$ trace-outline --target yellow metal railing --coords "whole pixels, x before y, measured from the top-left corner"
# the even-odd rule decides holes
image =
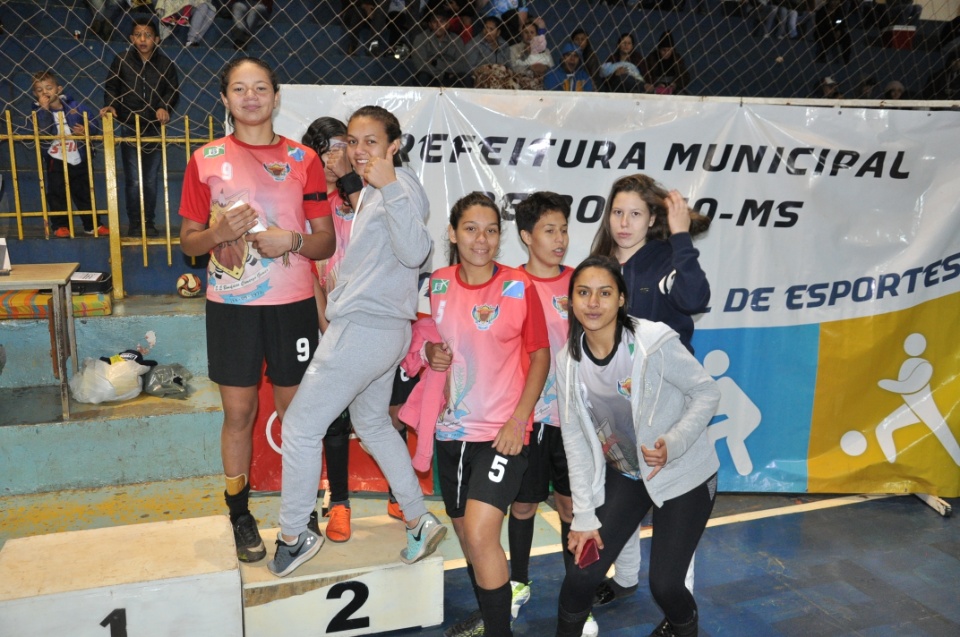
[[[16,218],[17,238],[23,240],[25,236],[24,220],[41,218],[44,238],[51,239],[50,216],[67,216],[70,238],[75,237],[74,214],[91,215],[95,229],[98,218],[105,213],[109,230],[110,262],[114,298],[125,297],[123,279],[123,246],[141,246],[143,267],[148,266],[148,245],[165,245],[168,266],[173,266],[173,246],[179,243],[179,237],[172,235],[168,156],[168,147],[183,146],[188,161],[192,145],[213,140],[215,132],[214,118],[208,117],[206,131],[199,136],[192,136],[189,117],[183,117],[183,137],[167,136],[167,125],[161,125],[159,137],[142,137],[140,118],[136,117],[133,138],[114,135],[114,117],[109,114],[104,114],[102,135],[91,134],[90,123],[84,113],[84,130],[82,135],[66,134],[66,127],[61,127],[57,135],[41,135],[35,112],[25,126],[31,130],[21,133],[15,131],[11,111],[5,111],[4,116],[5,130],[0,133],[0,140],[5,140],[9,160],[14,208],[13,212],[0,212],[0,218]],[[90,211],[74,211],[70,185],[67,152],[60,153],[65,187],[66,210],[49,210],[45,182],[43,143],[58,140],[63,149],[69,141],[83,142],[84,146],[91,206]],[[121,237],[120,206],[117,152],[116,148],[118,143],[133,143],[137,149],[140,195],[141,236],[128,238]],[[144,220],[144,196],[142,174],[142,146],[147,143],[160,144],[162,169],[164,237],[147,238]],[[41,210],[24,210],[22,197],[23,179],[16,155],[17,144],[33,145],[36,172]],[[93,143],[103,142],[103,171],[106,188],[106,209],[98,209],[96,196]],[[95,230],[93,238],[101,238]]]

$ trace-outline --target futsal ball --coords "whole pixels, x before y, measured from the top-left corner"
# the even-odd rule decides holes
[[[179,276],[176,287],[177,292],[181,297],[190,298],[198,296],[202,291],[202,286],[199,277],[191,273],[186,273]]]

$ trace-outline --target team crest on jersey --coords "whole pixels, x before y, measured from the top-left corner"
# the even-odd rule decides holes
[[[287,146],[287,151],[288,155],[293,158],[297,162],[302,162],[305,156],[303,149],[291,146]]]
[[[499,305],[482,304],[473,307],[471,314],[478,329],[482,331],[488,330],[499,315],[500,309]]]
[[[270,163],[263,163],[264,168],[273,178],[276,182],[284,182],[291,169],[290,164],[283,162],[272,162]]]
[[[204,148],[203,155],[204,158],[213,158],[225,154],[225,144],[220,144],[218,145]]]
[[[502,285],[502,291],[501,296],[509,298],[520,299],[524,299],[524,282],[511,280],[509,281],[504,281]]]
[[[433,279],[431,287],[431,294],[446,294],[448,290],[449,284],[449,280],[443,279]]]
[[[629,376],[624,379],[617,382],[617,390],[620,395],[628,399],[629,399],[631,395],[632,380]]]
[[[552,306],[563,320],[567,320],[568,316],[569,299],[567,295],[560,296],[552,296]]]

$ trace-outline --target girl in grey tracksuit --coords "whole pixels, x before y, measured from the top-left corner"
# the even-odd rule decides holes
[[[574,514],[568,546],[578,560],[586,542],[593,538],[601,549],[599,562],[568,570],[560,593],[558,636],[580,635],[598,583],[649,509],[653,509],[654,534],[651,546],[650,591],[666,616],[653,635],[697,635],[697,606],[683,582],[687,568],[713,507],[719,461],[705,431],[721,397],[715,382],[680,342],[677,333],[664,324],[628,317],[624,280],[617,262],[606,257],[589,257],[573,274],[570,291],[570,333],[567,345],[557,357],[557,383],[564,445],[567,456]]]

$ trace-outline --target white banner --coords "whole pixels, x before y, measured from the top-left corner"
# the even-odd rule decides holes
[[[534,190],[551,190],[572,198],[571,246],[566,262],[573,266],[588,254],[612,182],[622,175],[643,172],[687,196],[690,206],[713,218],[711,229],[695,241],[712,288],[711,310],[698,318],[694,344],[711,374],[734,383],[723,396],[744,395],[722,419],[754,423],[740,426],[742,440],[751,436],[750,464],[722,453],[721,487],[749,490],[945,490],[960,496],[960,454],[954,459],[948,438],[957,438],[943,417],[917,416],[926,440],[947,462],[922,481],[906,459],[890,455],[884,407],[863,422],[836,422],[856,401],[847,394],[893,400],[889,410],[906,400],[879,388],[881,380],[898,378],[901,363],[920,357],[903,350],[919,319],[906,311],[919,307],[930,326],[921,333],[935,373],[927,391],[957,421],[959,395],[960,357],[956,312],[960,275],[960,114],[949,112],[774,105],[607,95],[339,87],[283,86],[277,130],[298,140],[312,120],[323,115],[346,120],[357,107],[375,103],[395,112],[401,123],[409,164],[419,174],[431,200],[430,227],[436,241],[434,268],[447,263],[446,217],[453,202],[473,189],[491,193],[501,205],[505,222],[500,261],[511,266],[527,261],[512,220],[514,204]],[[843,471],[843,478],[814,475],[814,464],[836,451],[865,465]],[[833,334],[838,346],[855,348],[834,360],[824,346]],[[843,435],[854,430],[871,443],[865,447],[840,443]],[[877,350],[893,371],[877,371]],[[880,331],[881,316],[900,317]],[[770,419],[782,411],[780,436]],[[818,413],[832,399],[845,405]],[[871,476],[863,481],[843,482],[859,473]],[[705,357],[720,351],[726,364]],[[890,476],[875,470],[890,464]]]

